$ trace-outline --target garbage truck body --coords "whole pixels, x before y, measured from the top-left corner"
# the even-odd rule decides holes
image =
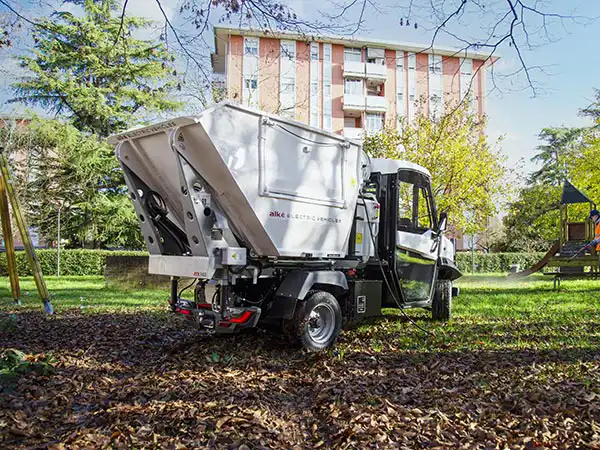
[[[454,290],[451,283],[461,275],[454,263],[454,245],[443,234],[447,219],[444,213],[438,214],[432,194],[430,172],[411,162],[368,157],[360,145],[344,137],[234,103],[222,102],[194,117],[182,117],[112,136],[108,141],[114,145],[149,253],[149,273],[171,276],[170,310],[216,333],[230,333],[259,326],[278,330],[298,341],[309,351],[318,351],[333,345],[343,324],[380,314],[383,307],[430,308],[434,319],[449,319]],[[191,298],[180,298],[178,282],[186,278],[195,280]]]

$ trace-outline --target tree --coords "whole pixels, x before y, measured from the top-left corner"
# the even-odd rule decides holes
[[[600,89],[595,88],[594,91],[594,99],[592,103],[586,107],[581,109],[579,113],[581,116],[586,117],[593,119],[596,125],[600,124]]]
[[[537,184],[524,187],[519,193],[518,199],[510,204],[506,215],[503,220],[505,227],[505,250],[510,251],[524,251],[528,252],[539,251],[546,251],[559,236],[559,207],[562,186],[546,184]]]
[[[529,184],[535,184],[540,183],[554,186],[561,185],[569,176],[569,167],[573,157],[575,157],[578,151],[581,146],[584,129],[578,128],[543,128],[539,135],[539,139],[546,142],[537,147],[538,152],[535,156],[531,158],[531,162],[541,163],[541,168],[531,173],[529,180]]]
[[[387,127],[379,133],[365,135],[364,149],[372,156],[409,160],[425,167],[432,173],[433,193],[439,209],[447,212],[451,223],[458,232],[473,233],[483,230],[488,218],[494,215],[498,210],[499,195],[505,191],[502,181],[505,171],[499,150],[490,146],[484,133],[485,121],[470,110],[470,102],[464,101],[453,107],[447,105],[446,109],[447,113],[436,119],[432,119],[420,113],[411,124],[403,118],[398,132],[392,127]]]
[[[114,149],[96,136],[81,132],[69,124],[55,120],[44,120],[35,118],[32,122],[13,131],[9,140],[5,140],[11,159],[19,163],[13,165],[28,220],[49,241],[56,240],[58,208],[62,205],[61,216],[61,235],[72,247],[112,247],[143,248],[139,226],[133,209],[127,196],[121,172],[114,154]]]
[[[538,147],[538,153],[532,158],[533,162],[540,163],[541,167],[530,174],[527,185],[519,193],[518,199],[510,204],[503,222],[506,228],[505,245],[507,250],[528,251],[545,251],[559,236],[559,210],[562,186],[566,178],[592,199],[600,199],[600,188],[597,181],[600,177],[600,162],[597,161],[600,148],[600,140],[596,126],[578,128],[544,128],[538,136],[544,143]],[[596,89],[596,101],[579,112],[584,116],[590,117],[598,121],[600,97]],[[584,220],[588,213],[586,204],[570,206],[570,216]]]
[[[174,56],[167,51],[164,44],[137,39],[132,36],[150,24],[147,20],[137,17],[113,16],[115,2],[110,0],[95,1],[85,0],[83,4],[85,14],[81,18],[67,12],[55,13],[58,20],[42,19],[34,30],[34,46],[33,55],[20,56],[21,65],[29,70],[30,75],[14,84],[17,95],[12,101],[39,106],[70,119],[76,128],[104,137],[119,131],[153,113],[176,110],[181,105],[172,99],[171,93],[176,84],[175,72],[173,68]]]

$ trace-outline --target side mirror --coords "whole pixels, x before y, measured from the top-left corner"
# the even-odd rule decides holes
[[[437,231],[440,233],[446,231],[447,225],[447,213],[445,212],[441,212],[439,217]]]

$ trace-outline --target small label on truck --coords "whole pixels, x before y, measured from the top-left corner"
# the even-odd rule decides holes
[[[356,244],[361,245],[363,242],[363,234],[361,233],[356,233]]]
[[[366,296],[364,295],[360,295],[362,296],[357,296],[356,301],[356,312],[359,314],[364,314],[366,311]]]
[[[201,202],[205,208],[211,206],[211,194],[206,192],[200,192],[198,195],[198,197]]]

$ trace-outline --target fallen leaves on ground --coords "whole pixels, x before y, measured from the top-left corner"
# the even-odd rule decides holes
[[[20,377],[13,392],[0,394],[0,448],[182,448],[255,449],[354,448],[445,449],[452,448],[519,449],[523,448],[600,449],[600,355],[597,345],[565,345],[561,348],[547,349],[521,344],[524,336],[539,337],[548,332],[548,323],[532,320],[526,328],[516,320],[470,323],[467,316],[455,318],[456,327],[431,339],[398,316],[343,332],[335,349],[324,354],[306,355],[282,339],[262,331],[227,337],[211,337],[185,326],[180,320],[155,311],[87,312],[71,308],[49,317],[30,311],[18,313],[18,325],[0,333],[1,346],[17,348],[30,355],[51,353],[56,361],[53,374],[27,373]],[[592,322],[566,323],[558,327],[564,342],[587,327],[590,336],[599,336]],[[420,324],[430,326],[422,314],[412,314]],[[478,337],[480,333],[493,341],[496,346]]]

